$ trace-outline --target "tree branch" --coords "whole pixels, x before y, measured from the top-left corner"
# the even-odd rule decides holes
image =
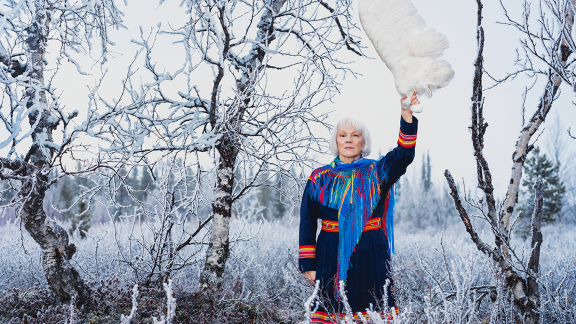
[[[532,226],[532,236],[531,247],[532,249],[528,265],[528,270],[531,272],[527,279],[527,289],[528,295],[532,298],[535,303],[539,303],[539,288],[538,283],[534,278],[539,272],[539,262],[541,246],[543,239],[541,231],[541,221],[543,209],[543,198],[545,185],[543,181],[539,180],[534,185],[535,192],[534,209],[531,220]]]
[[[467,232],[469,233],[472,240],[476,245],[478,249],[487,255],[493,258],[495,261],[499,261],[499,258],[496,252],[488,245],[482,241],[471,223],[470,218],[462,204],[458,192],[456,185],[453,178],[451,174],[448,170],[445,170],[444,175],[447,181],[450,188],[450,194],[454,201],[455,205],[460,217],[464,224]]]

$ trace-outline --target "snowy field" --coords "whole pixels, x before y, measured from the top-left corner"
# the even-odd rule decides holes
[[[401,313],[396,323],[521,323],[505,291],[501,276],[492,262],[469,242],[461,225],[451,225],[444,234],[433,228],[415,232],[405,224],[397,225],[396,248],[397,254],[393,260],[394,293]],[[286,220],[273,222],[251,223],[244,220],[235,220],[231,256],[227,268],[221,302],[226,305],[229,312],[223,311],[220,321],[242,322],[242,318],[251,318],[260,323],[296,323],[305,321],[305,303],[314,290],[296,270],[297,258],[297,225]],[[92,227],[86,240],[72,239],[79,249],[71,261],[96,294],[105,291],[102,300],[109,304],[107,311],[84,323],[121,323],[120,316],[130,314],[131,290],[135,282],[144,280],[152,260],[139,250],[135,235],[130,236],[131,224],[108,224]],[[39,248],[24,231],[20,231],[19,224],[8,224],[0,227],[0,302],[0,322],[20,323],[26,299],[48,288],[41,264]],[[547,289],[541,289],[543,323],[575,323],[576,309],[574,289],[576,282],[576,240],[573,227],[545,227],[540,266],[542,283]],[[189,246],[182,256],[190,264],[174,271],[172,277],[177,306],[175,324],[183,316],[180,307],[190,307],[190,302],[198,288],[198,279],[204,256],[203,250]],[[158,312],[137,312],[141,318],[152,318],[165,312],[166,294],[156,291]],[[150,309],[150,295],[141,291],[136,301],[137,307]],[[516,241],[516,252],[525,255],[529,252],[520,241]],[[9,309],[17,298],[21,301],[20,309]],[[72,318],[88,320],[80,310]],[[70,323],[66,318],[70,313],[67,309],[60,318]],[[491,237],[485,236],[484,241],[491,241]],[[38,312],[48,312],[44,307]]]

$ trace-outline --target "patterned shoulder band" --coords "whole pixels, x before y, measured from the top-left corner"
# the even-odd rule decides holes
[[[324,220],[322,220],[322,230],[329,232],[339,232],[339,226],[338,221]],[[380,216],[376,218],[373,218],[368,220],[364,229],[364,231],[374,230],[382,228],[382,224]]]

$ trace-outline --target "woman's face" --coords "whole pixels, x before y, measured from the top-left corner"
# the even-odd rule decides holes
[[[339,129],[336,138],[338,152],[339,152],[340,159],[344,162],[348,163],[353,161],[361,156],[361,151],[364,145],[364,140],[362,134],[358,131],[351,125],[347,123]]]

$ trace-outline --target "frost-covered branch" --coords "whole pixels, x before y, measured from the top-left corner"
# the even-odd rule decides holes
[[[488,221],[495,238],[495,249],[491,248],[480,240],[458,196],[458,192],[451,175],[446,169],[445,176],[451,189],[454,202],[468,233],[478,249],[491,257],[499,266],[514,297],[514,302],[529,323],[539,323],[539,285],[543,285],[538,275],[541,239],[539,218],[536,212],[532,218],[533,227],[532,248],[527,266],[523,257],[510,242],[513,223],[512,213],[517,202],[523,167],[527,154],[534,148],[530,141],[546,118],[556,97],[562,80],[572,86],[574,78],[567,61],[573,50],[572,26],[574,22],[575,0],[546,0],[540,7],[538,32],[533,32],[530,25],[530,3],[524,2],[523,22],[516,22],[504,11],[509,24],[522,32],[525,38],[521,42],[525,55],[525,59],[517,59],[516,63],[521,65],[519,69],[530,77],[544,73],[535,67],[535,60],[545,64],[548,69],[545,73],[548,77],[544,92],[534,113],[528,122],[523,121],[522,128],[512,156],[512,170],[505,199],[500,206],[496,206],[492,177],[487,161],[484,156],[484,137],[488,124],[484,118],[484,102],[482,80],[485,71],[483,67],[484,32],[482,26],[482,14],[483,4],[478,0],[478,18],[477,31],[478,51],[475,67],[471,112],[472,118],[471,132],[475,159],[476,157],[478,187],[484,192],[485,202],[482,198],[474,207],[482,212],[486,206],[488,212],[483,218]],[[498,84],[514,78],[521,72],[515,72],[499,80],[489,75]]]
[[[71,120],[78,117],[79,111],[66,111],[60,104],[60,99],[51,83],[53,76],[46,68],[46,64],[56,64],[55,72],[64,58],[76,66],[78,72],[83,73],[74,57],[78,54],[93,54],[91,41],[96,38],[101,44],[98,61],[106,61],[107,46],[113,44],[108,35],[108,28],[122,27],[121,14],[113,0],[78,2],[72,3],[66,0],[22,0],[18,1],[2,1],[0,11],[0,87],[2,94],[0,105],[0,132],[8,135],[0,141],[0,150],[6,153],[1,162],[0,177],[11,181],[11,189],[16,192],[15,198],[0,207],[3,211],[10,207],[14,208],[31,237],[41,246],[43,253],[43,265],[47,281],[56,296],[58,303],[67,303],[73,300],[80,304],[87,303],[89,294],[80,275],[69,262],[77,248],[69,243],[69,236],[62,227],[46,215],[43,204],[46,190],[61,178],[49,179],[50,172],[58,167],[63,168],[62,159],[67,154],[75,161],[74,152],[85,147],[78,143],[77,136],[95,125],[88,122],[77,130]],[[47,62],[48,41],[59,46],[55,62]],[[53,133],[57,130],[62,130],[62,140],[57,140]],[[93,164],[102,164],[99,160]]]
[[[295,204],[295,194],[302,190],[302,172],[314,167],[313,155],[326,149],[326,141],[313,133],[313,124],[328,128],[325,114],[318,114],[314,109],[339,92],[341,77],[353,72],[346,64],[346,55],[361,55],[362,47],[354,33],[359,32],[350,12],[351,1],[287,0],[272,0],[251,2],[201,0],[186,1],[188,22],[180,28],[165,30],[161,27],[148,33],[142,31],[139,40],[132,41],[141,48],[134,62],[143,62],[145,71],[136,73],[136,68],[129,67],[117,100],[112,101],[100,94],[99,85],[91,89],[91,113],[89,120],[98,125],[86,132],[107,144],[101,148],[110,153],[119,152],[135,166],[143,160],[158,160],[156,156],[199,156],[194,163],[203,164],[196,171],[206,171],[214,176],[211,190],[194,194],[189,192],[181,197],[211,202],[210,216],[199,220],[197,232],[186,234],[181,241],[173,240],[173,252],[183,252],[185,247],[198,244],[193,238],[211,225],[205,270],[201,276],[201,286],[204,291],[217,291],[221,285],[225,262],[230,252],[229,223],[233,210],[256,211],[260,208],[244,201],[256,188],[266,186],[278,190],[284,199]],[[182,53],[181,65],[174,70],[167,69],[154,51],[160,38],[173,41],[175,51]],[[156,254],[154,261],[174,257],[164,247],[153,244],[141,250]],[[160,237],[165,237],[172,230],[162,229],[163,225],[152,229]],[[133,215],[147,215],[151,206],[136,211]],[[248,209],[232,208],[245,203]],[[158,272],[158,268],[153,266],[147,273]],[[206,72],[212,72],[212,78],[206,78]],[[173,196],[167,190],[161,195]]]

